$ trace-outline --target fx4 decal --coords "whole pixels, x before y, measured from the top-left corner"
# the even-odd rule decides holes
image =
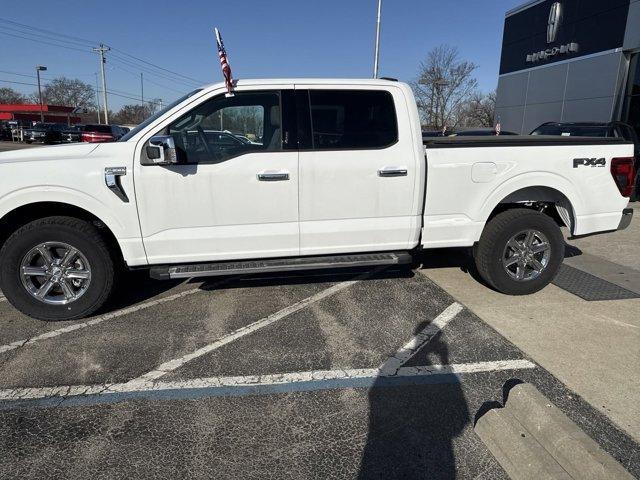
[[[602,167],[606,166],[606,158],[574,158],[573,161],[573,168],[577,168],[582,165],[584,166],[597,167]]]

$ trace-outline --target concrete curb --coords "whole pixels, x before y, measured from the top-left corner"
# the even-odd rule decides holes
[[[507,473],[511,479],[523,479],[530,480],[543,479],[572,480],[572,478],[536,440],[533,436],[522,427],[505,408],[490,410],[477,421],[475,431]]]
[[[505,407],[491,410],[486,413],[476,422],[475,431],[512,479],[561,479],[630,480],[634,478],[622,466],[545,397],[532,384],[519,384],[511,389]]]

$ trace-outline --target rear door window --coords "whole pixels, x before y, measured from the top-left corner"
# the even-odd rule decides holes
[[[397,142],[398,138],[398,130],[393,96],[387,91],[328,90],[310,90],[310,103],[313,144],[313,150],[374,149],[387,147]]]

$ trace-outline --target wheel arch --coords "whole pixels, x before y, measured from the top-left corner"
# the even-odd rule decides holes
[[[576,214],[574,204],[564,192],[557,188],[544,185],[529,185],[515,190],[503,196],[485,216],[485,222],[489,222],[494,217],[498,214],[504,211],[515,208],[530,208],[544,213],[554,219],[559,226],[566,226],[573,232],[575,225]]]
[[[124,263],[124,257],[122,249],[114,233],[108,224],[94,214],[82,208],[72,204],[61,202],[48,201],[44,202],[36,202],[22,205],[4,214],[0,219],[0,249],[14,231],[26,224],[37,219],[52,216],[67,216],[81,219],[91,223],[98,228],[103,237],[116,256],[114,260]]]

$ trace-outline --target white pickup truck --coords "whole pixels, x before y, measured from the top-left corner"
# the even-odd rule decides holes
[[[422,140],[419,113],[410,86],[392,80],[240,80],[233,95],[227,95],[222,83],[195,90],[154,115],[117,142],[47,147],[0,153],[0,289],[15,308],[37,319],[58,320],[85,317],[100,308],[112,292],[116,273],[124,268],[148,268],[153,278],[180,278],[301,269],[315,269],[407,263],[424,248],[472,247],[478,270],[489,285],[506,294],[529,294],[546,286],[557,272],[564,255],[563,224],[576,236],[625,228],[632,218],[625,193],[633,181],[633,146],[621,139],[541,137],[474,137]]]

